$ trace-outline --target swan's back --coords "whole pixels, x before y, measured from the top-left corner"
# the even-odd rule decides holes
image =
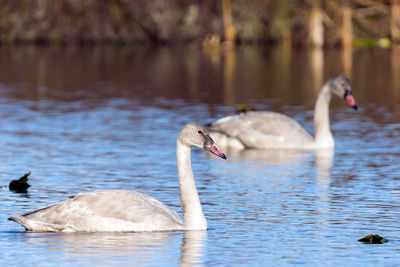
[[[124,190],[101,190],[81,193],[67,199],[44,208],[20,215],[9,218],[21,224],[28,230],[33,231],[59,231],[74,232],[78,231],[83,232],[112,231],[158,231],[176,229],[183,229],[183,223],[177,214],[159,201],[152,197],[136,192]]]
[[[313,143],[313,138],[298,122],[283,114],[265,111],[254,111],[232,116],[225,117],[212,123],[210,127],[211,131],[218,132],[238,140],[247,148],[288,148],[311,147]]]

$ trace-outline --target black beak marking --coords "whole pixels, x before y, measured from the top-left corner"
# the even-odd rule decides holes
[[[348,95],[352,95],[351,91],[349,89],[345,89],[344,99],[346,100],[346,98]]]
[[[214,144],[214,142],[210,136],[208,135],[201,134],[203,135],[203,137],[207,140],[204,142],[204,146],[209,146]]]

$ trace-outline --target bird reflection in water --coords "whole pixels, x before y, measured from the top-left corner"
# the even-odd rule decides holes
[[[76,261],[83,263],[93,263],[94,261],[111,260],[115,263],[122,257],[124,263],[129,258],[131,263],[143,263],[154,262],[165,256],[169,257],[177,255],[172,250],[180,250],[180,259],[176,258],[170,259],[172,261],[180,261],[180,266],[201,265],[204,261],[204,253],[203,248],[207,235],[207,231],[198,230],[200,231],[175,231],[153,232],[129,233],[56,233],[23,232],[19,236],[27,242],[34,244],[51,251],[62,251],[66,257],[74,257]]]

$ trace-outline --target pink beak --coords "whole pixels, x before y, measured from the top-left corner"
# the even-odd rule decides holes
[[[346,90],[345,97],[344,97],[348,105],[354,109],[357,110],[357,105],[356,105],[354,97],[351,94],[351,92]]]
[[[206,141],[204,144],[203,148],[208,151],[226,160],[226,156],[225,155],[221,150],[215,143],[209,135],[205,135]]]

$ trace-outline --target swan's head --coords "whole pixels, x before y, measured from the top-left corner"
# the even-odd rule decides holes
[[[189,146],[194,147],[199,147],[204,149],[226,160],[226,156],[224,154],[213,140],[205,129],[199,125],[195,123],[189,123],[180,132],[178,137],[178,141]]]
[[[352,95],[351,84],[348,78],[347,78],[343,75],[338,75],[330,78],[327,83],[332,93],[340,97],[340,98],[344,98],[348,105],[354,109],[357,110],[357,106],[355,102],[354,98]]]

